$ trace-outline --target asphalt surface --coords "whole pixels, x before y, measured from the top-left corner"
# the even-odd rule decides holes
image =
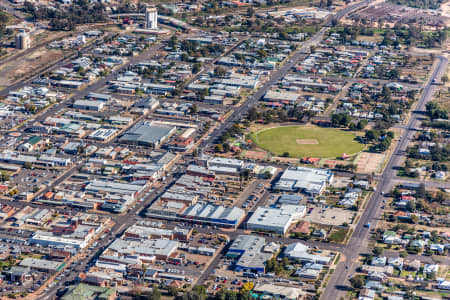
[[[310,47],[318,45],[322,41],[328,28],[324,27],[308,40],[298,49],[294,53],[283,65],[270,75],[269,79],[266,81],[251,95],[247,99],[242,105],[235,110],[227,120],[216,128],[210,136],[210,138],[205,140],[200,144],[199,149],[204,149],[209,146],[229,128],[238,121],[242,119],[249,109],[255,105],[271,88],[275,84],[281,79],[301,60],[306,58],[310,51]],[[330,27],[333,18],[340,19],[353,10],[360,8],[372,2],[372,0],[367,0],[349,6],[339,11],[331,18],[327,22]],[[202,284],[219,264],[222,255],[217,255],[199,279],[198,278],[197,284]],[[284,242],[295,242],[291,239],[286,240],[277,237],[273,241]],[[243,232],[238,231],[231,233],[227,233],[232,240],[235,235]],[[327,249],[326,243],[319,243],[316,245],[324,249]],[[336,246],[334,251],[342,250],[343,249]],[[294,241],[298,242],[301,240],[296,240]]]
[[[440,56],[438,59],[438,64],[432,73],[424,88],[416,107],[409,120],[406,129],[398,142],[392,155],[383,173],[375,191],[369,201],[357,225],[351,238],[344,251],[345,262],[338,264],[337,268],[328,283],[321,297],[323,300],[334,299],[338,299],[337,295],[342,294],[342,287],[349,287],[349,282],[348,280],[355,271],[358,266],[357,260],[360,254],[368,252],[367,243],[370,235],[369,228],[364,226],[370,222],[371,227],[376,227],[377,219],[381,213],[381,208],[383,200],[383,193],[389,192],[396,173],[395,167],[398,167],[409,142],[412,138],[417,127],[418,129],[420,113],[424,111],[426,103],[431,100],[437,87],[432,83],[434,79],[440,79],[445,72],[447,67],[448,61],[446,57]]]
[[[306,58],[305,50],[309,52],[310,46],[317,45],[322,40],[327,28],[323,28],[310,39],[303,44],[301,48],[296,51],[281,67],[271,74],[269,79],[264,82],[256,91],[256,92],[249,96],[245,102],[233,112],[231,116],[223,123],[215,129],[210,138],[202,143],[200,148],[202,148],[213,143],[216,138],[220,136],[237,121],[241,120],[251,107],[252,107],[269,91],[271,87],[286,75],[292,67],[293,67],[302,59]]]
[[[43,67],[38,70],[33,71],[33,75],[28,74],[21,80],[9,85],[0,91],[0,96],[7,96],[9,92],[14,91],[24,86],[31,84],[34,80],[38,78],[44,73],[49,70],[55,69],[70,63],[70,61],[77,57],[78,51],[73,51],[61,58]],[[46,42],[37,44],[32,47],[21,52],[19,54],[8,57],[1,61],[2,64],[17,59],[21,57],[26,56],[32,53],[37,49],[50,43],[51,41]],[[96,42],[86,44],[79,52],[83,54],[87,53],[97,46]],[[65,38],[73,33],[61,36],[54,40],[57,40]],[[100,28],[104,26],[99,26],[96,28]]]
[[[371,197],[350,241],[347,246],[338,244],[309,241],[271,236],[265,237],[268,242],[273,241],[285,243],[301,242],[311,247],[317,246],[322,249],[343,252],[347,262],[339,264],[322,295],[322,299],[338,299],[339,291],[338,287],[348,284],[349,275],[353,273],[356,266],[355,261],[359,254],[367,250],[365,246],[369,236],[369,231],[363,225],[375,221],[380,212],[382,198],[381,191],[386,192],[396,178],[394,167],[399,165],[405,150],[419,122],[417,113],[413,113],[406,127],[405,132],[396,146],[394,153],[390,159],[382,176],[376,190]],[[214,130],[210,138],[202,142],[199,148],[201,149],[209,145],[226,130],[236,122],[242,119],[250,107],[254,106],[270,88],[286,75],[298,62],[306,57],[311,46],[315,46],[322,40],[327,29],[323,28],[306,42],[277,70],[239,107],[235,109],[231,116]],[[51,299],[55,294],[58,288],[74,278],[79,272],[84,270],[89,262],[97,256],[110,242],[110,237],[120,236],[126,228],[133,224],[141,211],[155,200],[167,187],[172,182],[169,177],[166,182],[142,201],[137,203],[129,212],[111,217],[115,223],[108,238],[99,241],[97,245],[75,270],[74,274],[67,277],[54,287],[45,293],[45,298]],[[128,62],[116,69],[111,71],[108,75],[82,90],[75,92],[71,98],[53,107],[39,115],[34,121],[40,121],[52,115],[57,111],[70,105],[72,99],[81,99],[89,93],[102,88],[106,82],[112,80],[117,73],[127,68],[132,64],[150,57],[163,47],[160,43],[151,47],[136,57],[130,57]],[[416,111],[422,111],[426,103],[431,99],[436,87],[431,84],[433,78],[439,78],[445,71],[448,62],[446,58],[439,57],[439,63],[425,87],[417,105]],[[339,19],[355,9],[365,6],[372,1],[368,0],[351,5],[336,13],[334,17]],[[219,253],[197,282],[202,284],[218,265],[222,256]],[[77,167],[73,167],[50,186],[55,186],[76,171]],[[233,232],[220,231],[233,239],[238,235],[248,233],[241,228]],[[200,232],[210,232],[219,230],[208,228],[195,228]],[[27,128],[28,124],[24,124],[17,130],[23,130]],[[55,209],[64,211],[64,207]],[[330,19],[327,24],[332,24]],[[21,82],[22,86],[27,82]],[[17,85],[14,89],[21,87]],[[348,269],[344,268],[348,264]]]
[[[199,149],[203,149],[207,146],[210,145],[237,121],[241,120],[248,110],[252,107],[269,91],[271,87],[286,75],[289,71],[292,68],[301,60],[306,58],[310,51],[310,47],[318,45],[322,40],[328,28],[323,27],[300,47],[294,53],[283,65],[270,75],[270,78],[266,81],[251,95],[247,99],[241,106],[237,108],[227,120],[215,129],[210,138],[202,142]],[[332,18],[340,19],[354,10],[365,6],[371,3],[374,0],[366,0],[348,6],[342,9],[332,16],[327,21],[327,26],[332,26]]]

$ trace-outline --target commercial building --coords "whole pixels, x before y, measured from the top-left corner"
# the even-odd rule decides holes
[[[19,265],[26,268],[31,268],[29,269],[45,272],[51,273],[55,273],[61,270],[61,269],[65,264],[65,263],[58,261],[53,261],[42,259],[30,258],[26,258],[21,261]]]
[[[109,193],[114,194],[127,195],[134,198],[139,196],[138,195],[145,189],[145,185],[114,182],[99,180],[96,180],[89,182],[87,186],[85,187],[85,191],[91,193]]]
[[[186,208],[186,204],[174,201],[170,201],[161,203],[157,201],[146,211],[146,217],[171,220],[200,224],[206,224],[226,228],[236,228],[245,217],[245,211],[236,207],[228,207],[202,203],[197,203]]]
[[[304,299],[307,293],[298,288],[284,286],[280,286],[271,284],[257,284],[252,291],[252,293],[262,296],[259,298],[266,299],[278,299],[295,300],[299,300]]]
[[[238,259],[234,265],[235,271],[254,272],[260,273],[265,271],[265,267],[266,261],[270,259],[273,255],[273,253],[262,252],[262,250],[266,243],[264,238],[256,236],[248,235],[239,235],[233,242],[225,256]]]
[[[156,222],[147,222],[143,221],[128,228],[124,234],[124,239],[133,239],[137,240],[148,239],[153,239],[157,238],[162,239],[178,240],[183,241],[188,241],[192,233],[192,229],[177,227],[172,229],[162,228],[160,226],[156,226],[151,223],[158,223]]]
[[[265,271],[266,262],[274,255],[270,253],[266,253],[258,251],[246,251],[238,260],[235,264],[235,271],[239,272],[244,271],[242,272],[247,272],[264,273]]]
[[[162,260],[166,261],[175,254],[176,250],[178,249],[179,243],[176,241],[164,239],[155,239],[139,241],[133,241],[120,239],[116,239],[108,248],[108,252],[116,253],[122,256],[137,255],[141,256],[142,261],[148,260],[151,261],[158,260]]]
[[[87,99],[92,100],[102,101],[107,102],[111,100],[112,98],[112,96],[108,94],[105,94],[92,92],[86,96]]]
[[[277,201],[278,204],[291,205],[299,205],[303,199],[303,196],[299,194],[289,194],[283,193]]]
[[[247,228],[251,230],[255,230],[268,231],[277,233],[281,234],[285,234],[293,223],[300,220],[300,218],[304,216],[306,212],[306,206],[288,205],[283,205],[279,208],[263,207],[258,207],[257,209],[250,218],[247,222]]]
[[[17,266],[12,266],[8,271],[4,271],[3,273],[6,279],[13,282],[17,282],[24,283],[24,282],[32,280],[33,278],[31,274],[31,269],[28,267],[23,267],[19,266],[15,265]]]
[[[106,141],[110,139],[116,134],[118,130],[113,128],[99,128],[91,133],[88,137],[92,139],[103,141]]]
[[[99,111],[103,110],[105,103],[104,101],[94,100],[76,100],[73,105],[73,108],[77,109],[95,111]]]
[[[60,299],[65,300],[83,300],[88,299],[109,300],[116,299],[117,294],[115,288],[95,286],[81,283],[75,286],[70,286],[68,290],[65,295]]]
[[[325,265],[330,263],[331,259],[331,257],[327,256],[323,256],[312,254],[311,255],[308,251],[309,247],[301,243],[292,243],[294,244],[290,244],[285,248],[284,252],[284,256],[291,260],[298,261],[304,263],[312,263]]]
[[[298,101],[300,95],[298,93],[294,92],[283,91],[283,92],[269,90],[265,95],[263,99],[264,101],[271,102],[282,103],[290,105],[295,105]]]
[[[68,166],[72,164],[72,162],[70,158],[57,157],[48,155],[41,155],[37,163],[42,164],[53,167],[56,166],[60,166],[64,167]]]
[[[327,184],[331,184],[333,181],[333,173],[329,170],[323,169],[319,169],[303,167],[297,166],[299,167],[290,167],[286,169],[278,181],[273,187],[275,190],[279,190],[293,192],[301,192],[312,195],[316,195],[321,193],[325,188]]]
[[[239,235],[233,242],[228,250],[226,256],[231,257],[236,257],[234,258],[241,256],[245,251],[250,250],[250,251],[262,249],[266,243],[265,238],[259,236],[247,235]]]
[[[167,139],[174,134],[176,130],[176,126],[167,126],[155,124],[151,122],[141,122],[133,127],[124,134],[119,140],[120,142],[125,143],[147,146],[157,148]]]
[[[86,193],[82,198],[69,199],[66,204],[67,205],[88,209],[95,208],[100,208],[107,211],[117,212],[118,213],[126,211],[142,193],[147,185],[148,179],[141,183],[136,181],[135,184],[123,183],[99,180],[93,180],[88,183],[84,189]]]
[[[209,180],[214,180],[215,178],[215,173],[201,166],[191,164],[191,165],[188,166],[186,170],[186,174],[188,175],[205,178]]]
[[[86,227],[81,227],[72,233],[63,234],[43,231],[36,231],[28,241],[30,244],[34,244],[44,246],[58,246],[66,248],[81,249],[86,248],[96,232]]]
[[[207,161],[207,166],[209,170],[213,171],[218,174],[236,175],[240,175],[239,174],[241,170],[244,166],[244,162],[242,160],[234,159],[219,157],[213,157]]]
[[[167,95],[168,93],[172,93],[175,89],[175,86],[166,84],[154,83],[145,83],[141,85],[145,90],[146,92],[150,94]]]
[[[182,214],[185,219],[192,219],[198,222],[202,222],[218,226],[228,227],[232,227],[236,228],[245,216],[245,212],[241,209],[236,207],[229,207],[219,206],[208,204],[197,203],[190,207]]]
[[[0,154],[0,161],[6,163],[14,164],[23,165],[26,163],[35,163],[38,159],[34,156],[28,155],[24,155],[6,150]]]

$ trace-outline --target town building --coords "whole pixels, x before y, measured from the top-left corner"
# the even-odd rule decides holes
[[[293,192],[301,192],[312,195],[316,195],[321,193],[325,188],[327,184],[331,184],[333,181],[333,174],[330,170],[310,168],[297,166],[298,167],[288,167],[283,173],[277,183],[272,187],[276,190],[279,190]]]
[[[304,216],[306,212],[306,206],[288,205],[283,205],[279,208],[263,207],[258,207],[256,210],[247,222],[247,228],[251,230],[255,230],[268,231],[277,233],[281,234],[285,234],[293,223],[300,220]]]

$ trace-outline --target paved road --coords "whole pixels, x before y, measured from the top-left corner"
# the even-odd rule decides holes
[[[25,19],[25,15],[20,11],[16,9],[6,0],[1,0],[0,3],[0,8],[2,8],[5,10],[10,14],[11,14],[20,19]]]
[[[269,79],[264,82],[241,106],[237,108],[227,120],[227,121],[218,126],[211,135],[211,138],[201,143],[200,149],[212,144],[217,137],[219,137],[236,122],[242,119],[244,114],[246,114],[248,110],[256,104],[258,100],[262,98],[266,92],[270,90],[270,88],[287,74],[291,68],[295,66],[297,62],[306,57],[305,52],[310,50],[310,46],[317,45],[322,40],[327,28],[323,28],[310,39],[303,44],[301,48],[296,51],[280,68],[270,75]]]
[[[424,184],[426,188],[445,189],[450,189],[450,182],[442,181],[424,181],[419,179],[413,178],[407,178],[396,176],[394,176],[392,180],[392,187],[400,183],[422,183]]]
[[[283,65],[270,75],[270,78],[265,82],[238,108],[231,115],[226,121],[216,128],[209,139],[202,142],[199,148],[202,149],[211,144],[236,122],[242,119],[249,109],[249,108],[254,106],[264,95],[270,88],[287,74],[291,68],[295,66],[299,61],[306,58],[310,50],[310,46],[316,46],[322,41],[327,29],[324,27],[319,31],[310,39],[305,42]],[[367,0],[354,4],[350,5],[339,11],[333,16],[329,18],[327,22],[328,26],[332,26],[332,18],[340,19],[352,11],[362,7],[371,3],[374,0]]]
[[[285,244],[300,243],[304,244],[312,248],[317,247],[321,249],[336,252],[342,252],[346,246],[340,244],[332,243],[327,243],[315,241],[308,240],[308,241],[286,237],[272,236],[264,236],[267,243],[273,242]],[[228,248],[226,246],[214,259],[208,267],[202,274],[197,281],[197,284],[204,284],[207,279],[212,274],[213,270],[217,268],[223,255],[225,255]],[[228,236],[230,240],[236,239],[238,235],[245,234],[249,234],[249,231],[239,229],[232,232],[228,232],[222,231],[221,233]],[[210,233],[211,229],[205,228],[194,228],[200,233]]]
[[[298,75],[297,73],[297,76],[307,78],[314,78],[319,79],[323,81],[340,82],[349,83],[353,83],[366,82],[372,84],[378,84],[383,85],[394,82],[391,80],[380,79],[364,78],[340,77],[332,76],[321,76],[310,74],[304,74]],[[420,84],[406,83],[399,80],[398,83],[405,87],[412,88],[410,89],[420,88]]]
[[[39,115],[27,122],[22,123],[15,131],[22,131],[26,130],[29,126],[31,124],[44,121],[47,117],[54,116],[56,112],[64,108],[68,108],[71,104],[72,100],[82,99],[90,93],[98,91],[101,88],[109,81],[113,80],[116,75],[120,72],[124,71],[131,65],[135,63],[146,59],[154,55],[158,51],[162,48],[162,44],[159,43],[145,50],[139,55],[132,57],[124,64],[117,68],[112,70],[108,75],[98,80],[92,84],[81,90],[75,91],[71,97],[59,103],[39,114]],[[29,83],[36,78],[34,77],[24,82],[19,83],[21,84],[14,85],[0,92],[0,95],[7,93],[12,90],[20,88]],[[68,62],[66,61],[65,61],[57,65],[61,65]]]
[[[78,52],[74,50],[67,54],[63,57],[47,65],[33,71],[33,75],[28,74],[21,80],[9,85],[0,91],[0,96],[6,96],[10,92],[18,89],[24,86],[31,84],[31,82],[40,76],[47,71],[63,66],[68,63],[76,57]],[[63,35],[57,38],[41,43],[37,44],[30,48],[10,57],[5,58],[4,60],[0,61],[0,64],[3,64],[31,54],[37,49],[48,44],[52,41],[61,39],[69,36],[75,34],[72,32]],[[97,46],[96,42],[91,42],[81,48],[80,52],[84,54],[87,53]],[[99,26],[94,26],[90,27],[100,29],[106,25],[101,25]],[[82,31],[77,32],[75,33],[81,33]]]
[[[438,263],[446,265],[450,265],[450,257],[448,256],[435,256],[437,255],[429,256],[421,255],[409,254],[405,259],[409,261],[415,260],[419,260],[423,263],[432,264]],[[399,257],[399,253],[395,251],[389,250],[387,250],[383,252],[383,256],[396,258]]]
[[[241,106],[234,110],[231,116],[225,122],[218,126],[210,136],[211,137],[200,144],[199,149],[204,149],[210,145],[230,127],[235,123],[243,118],[244,114],[259,101],[270,88],[286,75],[299,61],[306,58],[311,46],[317,46],[322,40],[328,28],[321,28],[312,38],[308,40],[279,68],[275,72],[271,74],[269,79],[260,86],[255,93],[248,97],[248,98]],[[339,19],[354,10],[372,2],[372,0],[366,0],[355,4],[350,5],[336,13],[334,17],[335,18]],[[217,255],[213,261],[197,282],[198,284],[202,284],[216,267],[219,263],[222,255]],[[282,238],[274,238],[274,241],[290,243],[288,242],[294,242],[292,239],[286,240]],[[231,239],[238,234],[243,232],[238,230],[238,231],[231,233],[227,233]],[[326,249],[327,247],[325,243],[320,243],[320,247]],[[331,25],[331,19],[329,19],[327,24]],[[332,250],[335,251],[344,250],[340,247],[339,250]],[[294,240],[298,242],[300,240]]]
[[[183,89],[185,88],[195,81],[201,76],[206,73],[212,70],[213,67],[215,67],[216,62],[221,58],[226,56],[242,44],[245,40],[245,39],[240,38],[238,41],[227,50],[225,51],[220,55],[215,58],[211,61],[202,65],[201,71],[197,73],[193,76],[189,78],[186,82],[181,85],[180,88]]]
[[[381,213],[381,209],[383,198],[380,192],[388,192],[396,173],[395,167],[399,166],[402,158],[402,153],[406,150],[408,143],[419,124],[419,115],[417,112],[423,111],[427,102],[431,100],[436,88],[432,83],[433,79],[441,77],[445,72],[448,62],[447,58],[440,56],[438,59],[438,64],[432,73],[427,83],[424,87],[423,92],[411,117],[407,125],[407,129],[401,137],[383,173],[375,191],[370,199],[366,208],[360,219],[350,240],[344,252],[346,259],[345,263],[340,263],[337,267],[332,277],[328,282],[327,286],[321,298],[325,300],[332,299],[338,299],[337,295],[341,292],[339,288],[349,284],[348,279],[354,272],[357,266],[356,261],[360,254],[367,252],[367,244],[369,237],[369,230],[363,226],[369,222],[375,228],[377,219]]]
[[[394,175],[392,179],[391,183],[388,189],[389,190],[397,185],[401,183],[422,183],[424,184],[426,188],[446,189],[450,189],[450,183],[446,181],[434,180],[422,180],[417,178],[403,177],[395,175]],[[381,175],[372,177],[375,181],[379,181],[382,177]],[[398,161],[397,166],[400,166],[400,163]],[[406,129],[407,127],[406,126],[402,129]],[[401,154],[400,157],[402,157]]]

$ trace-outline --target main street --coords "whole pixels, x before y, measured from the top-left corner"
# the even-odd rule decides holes
[[[369,201],[367,206],[360,219],[351,238],[344,251],[345,262],[339,263],[333,275],[329,281],[321,298],[325,300],[332,299],[339,299],[338,295],[342,294],[342,287],[349,284],[348,280],[358,266],[358,257],[362,254],[368,252],[367,245],[370,235],[368,228],[364,226],[370,222],[372,227],[376,227],[377,220],[382,211],[381,207],[384,200],[383,193],[390,191],[391,183],[395,176],[396,172],[395,168],[401,163],[403,154],[407,147],[409,141],[412,137],[419,124],[419,116],[424,110],[426,103],[431,100],[436,89],[433,80],[438,79],[444,74],[449,60],[441,55],[438,59],[438,63],[428,80],[425,86],[417,104],[400,139],[397,144],[394,151],[387,164],[375,191]]]

